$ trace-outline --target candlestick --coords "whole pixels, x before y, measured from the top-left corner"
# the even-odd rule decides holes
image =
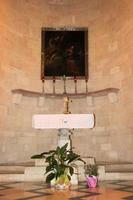
[[[62,113],[67,114],[71,114],[71,111],[69,110],[70,108],[69,107],[69,103],[73,101],[72,100],[71,101],[67,95],[64,99],[64,112]]]
[[[53,94],[55,94],[55,84],[56,80],[55,76],[53,76]]]
[[[75,75],[74,79],[75,89],[75,93],[77,93],[77,79]]]
[[[64,84],[64,94],[66,94],[67,93],[66,88],[66,76],[64,74],[63,78]]]
[[[42,82],[42,93],[45,94],[45,84],[44,86],[45,82],[44,84],[45,81],[43,77]]]
[[[86,85],[86,93],[88,93],[88,79],[87,78],[85,79]]]

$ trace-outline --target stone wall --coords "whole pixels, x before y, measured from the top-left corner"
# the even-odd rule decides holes
[[[99,160],[109,161],[113,160],[118,161],[133,161],[133,125],[132,121],[133,115],[133,95],[132,91],[133,79],[133,61],[132,57],[133,49],[133,12],[133,1],[129,0],[113,0],[109,1],[103,0],[84,1],[80,0],[5,0],[0,2],[0,72],[1,76],[0,81],[0,137],[0,149],[1,153],[0,158],[0,162],[16,162],[29,160],[31,155],[35,153],[44,151],[55,147],[57,143],[57,130],[45,130],[43,131],[31,129],[31,119],[33,114],[38,113],[62,113],[63,109],[63,99],[55,99],[57,98],[46,99],[43,107],[39,107],[37,98],[22,97],[21,102],[18,104],[13,102],[13,96],[10,90],[18,88],[35,91],[42,91],[42,85],[40,79],[40,63],[41,57],[40,53],[41,43],[41,27],[60,27],[65,26],[88,27],[89,31],[89,78],[88,87],[89,91],[99,90],[110,87],[121,88],[118,97],[118,101],[111,103],[107,96],[99,97],[95,97],[91,106],[89,99],[85,98],[79,99],[74,99],[71,105],[71,109],[72,113],[82,113],[95,112],[96,120],[95,128],[91,130],[75,130],[73,136],[73,145],[78,153],[85,156],[94,156]],[[61,92],[63,88],[62,81],[56,82],[56,91]],[[78,84],[78,91],[85,91],[85,85],[82,80]],[[67,86],[68,92],[74,90],[73,81],[68,81]],[[52,91],[52,85],[49,80],[45,85],[46,91]]]

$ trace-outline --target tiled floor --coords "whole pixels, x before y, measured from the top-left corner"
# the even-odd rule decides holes
[[[29,183],[25,182],[25,183],[20,182],[16,182],[0,183],[0,200],[52,200],[119,200],[123,199],[128,200],[133,200],[133,181],[105,181],[103,182],[99,182],[99,186],[97,188],[93,189],[88,189],[85,182],[79,184],[79,186],[72,187],[70,190],[66,190],[62,191],[56,190],[49,188],[46,184],[39,182],[35,182]]]

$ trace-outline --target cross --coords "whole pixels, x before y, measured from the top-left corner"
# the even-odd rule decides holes
[[[67,114],[71,114],[71,112],[69,110],[69,103],[73,101],[72,100],[71,101],[67,95],[64,99],[64,112],[62,113]]]

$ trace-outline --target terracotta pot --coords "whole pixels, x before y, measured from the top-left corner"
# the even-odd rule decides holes
[[[97,185],[98,180],[96,176],[87,176],[87,184],[89,188],[95,188]]]

